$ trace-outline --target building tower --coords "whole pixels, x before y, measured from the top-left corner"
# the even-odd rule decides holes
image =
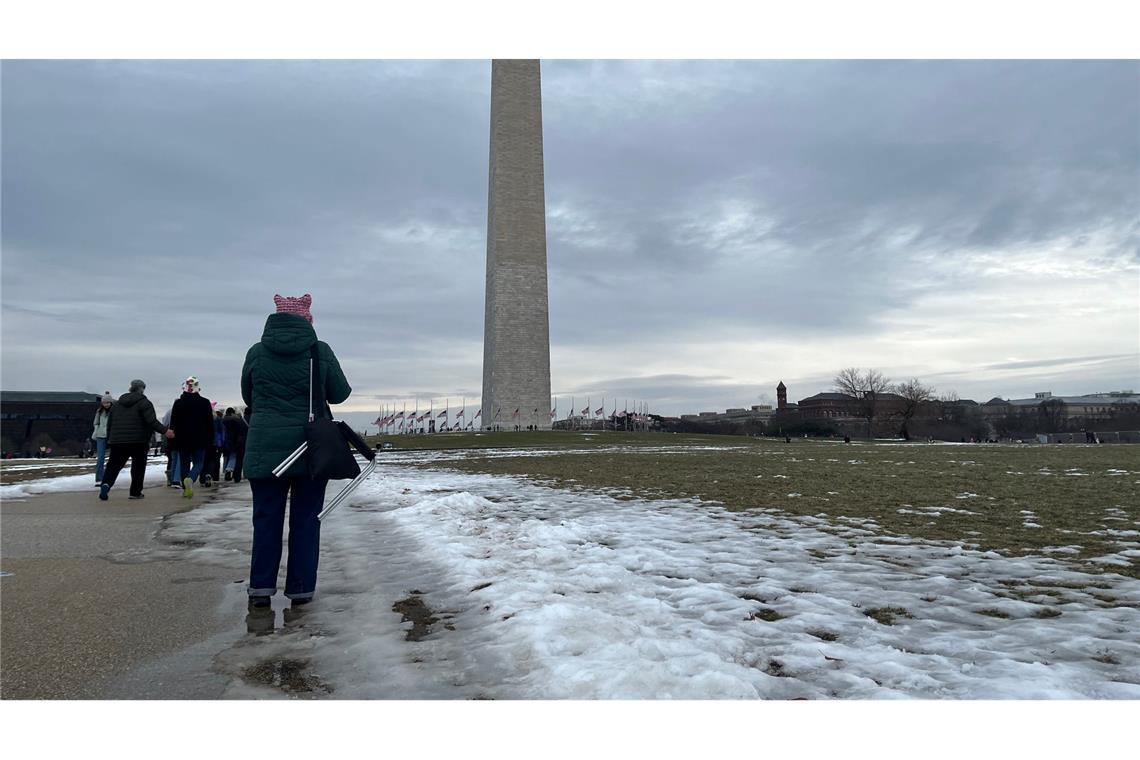
[[[547,272],[540,68],[539,60],[493,60],[492,64],[486,284],[482,410],[483,426],[510,430],[535,425],[540,429],[550,429],[550,374]]]
[[[776,389],[777,395],[777,407],[778,411],[786,411],[787,407],[787,392],[785,384],[781,381],[780,381]]]

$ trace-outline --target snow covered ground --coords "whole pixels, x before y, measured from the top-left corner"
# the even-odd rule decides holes
[[[549,489],[514,478],[411,468],[410,461],[446,462],[462,453],[384,453],[378,472],[324,522],[318,600],[296,616],[287,610],[248,619],[253,633],[215,659],[215,667],[232,676],[229,697],[328,696],[339,698],[651,699],[1140,698],[1140,581],[1115,574],[1090,574],[1052,557],[1019,558],[882,536],[872,523],[786,517],[766,512],[736,513],[690,501],[617,500],[607,495]],[[248,503],[222,501],[167,519],[162,536],[169,546],[125,561],[144,561],[186,552],[245,574],[251,530]],[[411,627],[392,606],[400,602],[431,615],[427,636],[407,641]]]
[[[24,460],[4,465],[4,472],[25,474],[39,470],[50,470],[71,469],[82,470],[85,474],[42,478],[5,485],[0,485],[0,500],[23,499],[42,493],[85,491],[97,492],[95,488],[93,460],[78,460],[42,459],[40,460]],[[148,457],[148,464],[144,478],[144,484],[149,485],[159,484],[165,481],[165,456],[153,457]],[[116,488],[125,488],[130,482],[130,462],[116,478]]]

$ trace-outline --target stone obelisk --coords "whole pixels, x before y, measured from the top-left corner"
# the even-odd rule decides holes
[[[486,285],[482,411],[483,429],[494,427],[504,430],[525,429],[529,426],[550,429],[550,365],[540,65],[538,60],[493,60],[492,67]]]

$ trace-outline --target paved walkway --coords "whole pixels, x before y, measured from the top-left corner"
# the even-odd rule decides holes
[[[0,571],[7,574],[0,578],[0,695],[3,699],[218,698],[226,682],[209,670],[211,655],[238,636],[244,610],[245,578],[223,568],[182,560],[123,563],[110,555],[150,547],[163,518],[224,494],[226,498],[248,498],[248,484],[222,484],[212,489],[196,488],[193,500],[183,500],[180,490],[157,486],[146,488],[144,500],[129,500],[125,480],[102,502],[94,485],[89,492],[44,494],[0,504]]]

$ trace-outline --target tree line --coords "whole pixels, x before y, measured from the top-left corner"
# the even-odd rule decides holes
[[[850,367],[839,371],[833,380],[833,391],[851,397],[848,418],[794,416],[777,414],[767,423],[756,420],[705,422],[685,421],[671,423],[668,428],[681,432],[711,432],[743,435],[808,436],[896,436],[909,440],[914,437],[948,440],[986,440],[990,438],[1023,438],[1042,433],[1124,430],[1140,430],[1140,409],[1134,406],[1114,410],[1103,419],[1087,420],[1070,416],[1062,399],[1050,398],[1032,406],[1011,409],[1006,415],[987,419],[979,403],[961,400],[954,390],[939,394],[935,387],[913,377],[894,382],[879,370]]]

